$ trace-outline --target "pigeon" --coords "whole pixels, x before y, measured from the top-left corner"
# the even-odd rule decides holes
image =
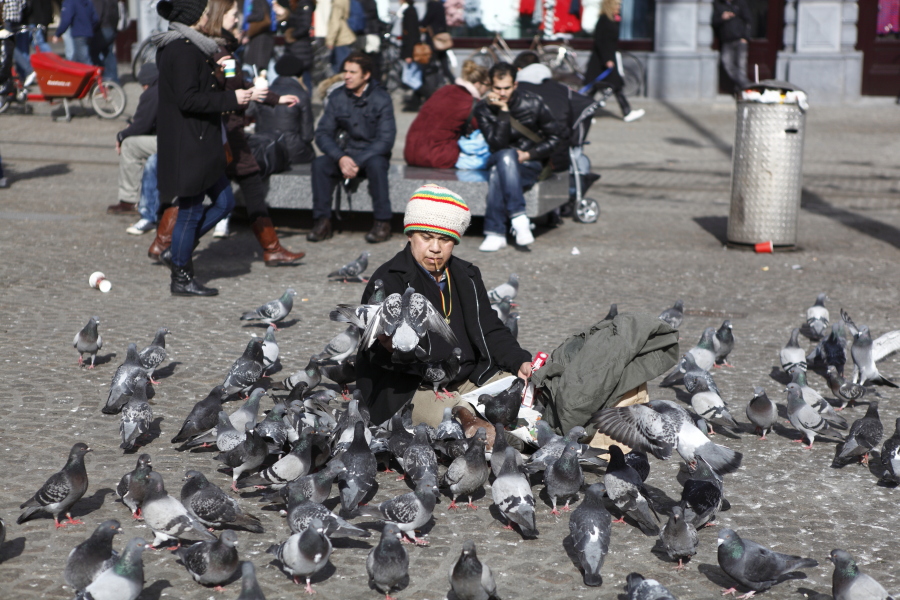
[[[266,443],[270,454],[280,455],[289,436],[289,427],[285,424],[284,419],[288,408],[282,403],[279,402],[269,411],[264,419],[256,424],[257,431]]]
[[[148,382],[148,375],[140,372],[135,380],[134,391],[122,409],[120,420],[120,432],[122,439],[121,449],[132,450],[140,437],[148,433],[153,420],[153,413],[146,396],[146,386]]]
[[[866,414],[851,425],[842,448],[834,460],[834,466],[838,466],[856,457],[860,457],[861,464],[868,465],[869,461],[869,454],[881,441],[884,433],[884,429],[879,417],[877,401],[870,401]]]
[[[535,502],[529,482],[516,466],[516,459],[513,447],[506,447],[504,462],[499,475],[495,480],[491,489],[494,503],[507,521],[506,528],[512,529],[512,522],[517,523],[524,538],[536,538],[539,534],[535,521]]]
[[[222,401],[226,396],[224,386],[218,385],[210,391],[206,398],[196,403],[186,418],[177,435],[172,438],[171,443],[187,442],[192,438],[203,434],[215,427],[218,421],[218,414],[222,409]]]
[[[826,378],[830,388],[835,398],[841,402],[841,406],[835,409],[839,411],[849,406],[853,406],[867,393],[867,389],[863,386],[858,384],[846,381],[842,376],[838,374],[837,369],[833,366],[828,366],[826,370]]]
[[[226,530],[215,541],[203,541],[187,546],[180,547],[176,553],[187,570],[195,581],[203,585],[213,585],[221,589],[221,585],[229,580],[237,571],[240,564],[237,551],[235,547],[238,543],[237,534],[231,530]]]
[[[484,394],[479,397],[479,403],[484,405],[482,412],[487,420],[492,423],[499,422],[509,429],[515,429],[524,391],[527,384],[526,380],[516,377],[507,389],[493,396]]]
[[[716,329],[712,327],[708,327],[704,331],[697,345],[688,351],[692,356],[696,365],[702,369],[707,371],[712,368],[715,363],[715,353],[713,344],[713,340],[715,336]],[[660,386],[665,387],[675,385],[680,380],[687,369],[687,365],[683,357],[679,364],[661,381]]]
[[[462,352],[460,348],[453,348],[452,352],[445,360],[438,362],[429,362],[424,364],[422,370],[422,385],[426,385],[430,384],[433,388],[436,399],[441,400],[445,397],[452,398],[452,394],[446,390],[446,386],[457,377],[461,368],[460,361]]]
[[[232,490],[238,493],[237,481],[245,471],[251,471],[259,467],[264,461],[268,454],[268,449],[266,443],[256,430],[248,422],[245,439],[242,443],[228,451],[218,454],[214,459],[222,462],[227,466],[232,468]]]
[[[868,326],[864,325],[859,327],[859,331],[851,348],[851,355],[855,364],[859,371],[860,375],[858,383],[863,386],[867,384],[875,384],[887,386],[895,388],[900,387],[892,381],[880,374],[873,358],[872,347],[873,343]]]
[[[368,412],[364,416],[359,407],[360,404],[361,392],[355,389],[354,394],[359,397],[354,397],[348,402],[347,409],[338,415],[336,429],[334,433],[335,442],[334,445],[334,454],[336,455],[350,447],[355,435],[355,425],[358,421],[365,426],[368,421]],[[372,440],[372,435],[368,428],[364,426],[363,433],[366,444],[370,444]]]
[[[479,428],[464,455],[455,459],[443,476],[442,484],[449,488],[452,500],[447,509],[457,509],[456,499],[464,494],[469,500],[467,506],[474,510],[478,508],[472,503],[472,495],[487,482],[490,470],[485,460],[486,433],[484,429]]]
[[[508,444],[506,437],[506,432],[502,424],[494,423],[495,435],[495,439],[490,458],[491,471],[495,477],[499,476],[505,457],[505,452],[506,448],[513,448],[516,460],[517,467],[521,467],[525,464],[525,459],[519,451]]]
[[[734,345],[733,328],[732,324],[730,320],[725,320],[718,330],[717,330],[713,339],[715,355],[715,360],[714,367],[725,366],[732,366],[727,361],[727,357],[733,349]]]
[[[783,369],[787,374],[792,368],[796,367],[803,371],[807,370],[806,354],[798,344],[800,328],[794,328],[787,343],[780,351],[780,361]]]
[[[462,429],[459,423],[452,417],[452,407],[445,407],[443,413],[443,418],[437,429],[436,440],[461,439],[465,437]]]
[[[166,359],[167,355],[165,344],[165,336],[170,333],[169,329],[163,327],[158,329],[151,344],[144,348],[139,353],[139,358],[142,366],[147,372],[151,383],[158,384],[159,382],[152,379],[153,371]]]
[[[551,499],[552,505],[551,514],[559,515],[557,508],[558,499],[565,498],[566,503],[562,510],[568,512],[570,499],[579,492],[584,484],[584,475],[578,461],[577,452],[577,442],[568,442],[561,456],[547,467],[544,473],[544,482],[547,493]]]
[[[263,374],[264,368],[264,358],[261,339],[254,337],[248,343],[243,353],[232,365],[223,383],[227,397],[239,392],[246,393],[258,381]]]
[[[830,403],[816,391],[807,384],[806,372],[796,368],[791,371],[792,382],[797,384],[801,390],[801,395],[805,402],[813,408],[832,426],[842,429],[846,429],[848,425],[847,421],[837,413]]]
[[[517,274],[513,273],[510,276],[508,281],[488,291],[488,297],[491,304],[497,304],[504,298],[508,297],[510,300],[515,299],[518,293],[519,281]]]
[[[241,562],[241,578],[242,588],[237,600],[266,600],[264,595],[259,585],[256,577],[255,568],[252,562],[248,561]]]
[[[884,471],[882,477],[882,482],[886,484],[900,484],[900,417],[895,423],[895,433],[883,443],[880,457]]]
[[[361,348],[370,348],[381,335],[390,339],[394,350],[391,361],[402,363],[411,361],[412,356],[423,361],[427,356],[427,352],[418,344],[430,330],[446,340],[453,347],[458,347],[459,343],[449,325],[425,296],[417,293],[412,287],[408,287],[402,296],[397,293],[389,295],[378,308],[376,314],[368,323],[361,340]]]
[[[675,449],[689,464],[696,463],[696,456],[702,456],[717,473],[724,475],[736,471],[740,466],[744,455],[729,448],[712,443],[694,424],[686,410],[672,401],[652,399],[649,403],[603,409],[593,414],[590,420],[595,423],[599,431],[628,447],[653,454],[658,459],[667,460]]]
[[[803,400],[800,386],[792,382],[786,388],[788,404],[787,411],[791,425],[800,433],[800,439],[793,441],[801,443],[805,440],[809,443],[803,449],[812,449],[812,445],[816,436],[835,441],[844,441],[844,437],[832,429],[828,422],[813,408]]]
[[[437,457],[429,442],[426,424],[421,423],[415,427],[413,440],[406,449],[403,456],[403,465],[405,476],[414,484],[423,481],[436,488],[437,484],[438,468]]]
[[[654,536],[660,533],[657,514],[650,503],[649,498],[637,472],[624,461],[624,454],[618,445],[612,444],[609,449],[610,459],[603,480],[609,497],[623,514],[615,523],[624,523],[624,514],[632,517],[638,524],[644,534]]]
[[[777,421],[778,417],[777,406],[767,395],[763,387],[758,386],[754,388],[754,395],[747,405],[746,410],[746,415],[751,424],[755,427],[755,432],[760,435],[759,440],[767,440],[766,435]]]
[[[76,596],[76,600],[136,600],[143,588],[144,579],[142,555],[148,544],[140,537],[131,539],[112,567],[99,574],[95,580]]]
[[[672,307],[665,310],[657,317],[668,324],[675,329],[679,329],[683,321],[684,316],[683,301],[678,299]]]
[[[510,318],[512,307],[516,306],[509,297],[504,297],[497,303],[491,304],[501,322],[505,323]]]
[[[358,506],[358,513],[363,516],[378,518],[397,525],[401,532],[417,545],[427,545],[427,540],[415,537],[415,531],[425,525],[432,518],[432,514],[436,504],[436,497],[432,487],[427,481],[418,481],[415,490],[390,499],[377,505]]]
[[[848,552],[840,549],[833,549],[830,554],[829,559],[834,565],[834,570],[832,578],[832,595],[835,600],[893,600],[892,596],[887,592],[883,586],[870,576],[861,572],[856,562]]]
[[[477,557],[475,545],[472,540],[466,540],[460,556],[450,569],[449,578],[451,589],[458,600],[500,600],[492,573],[489,567],[481,563]]]
[[[255,310],[244,313],[240,318],[241,321],[259,320],[268,325],[274,326],[275,332],[279,330],[276,322],[285,318],[291,311],[293,307],[293,297],[296,296],[296,292],[293,288],[288,288],[279,299],[273,300],[261,306]]]
[[[315,518],[324,524],[326,534],[330,536],[344,536],[371,537],[369,531],[359,528],[333,513],[320,503],[314,502],[305,496],[303,490],[299,487],[292,487],[288,486],[288,495],[287,522],[292,533],[299,533],[308,528]]]
[[[520,318],[520,314],[517,312],[511,312],[508,316],[504,323],[504,324],[513,336],[516,340],[518,337],[518,322]]]
[[[278,491],[286,503],[291,493],[301,495],[313,502],[320,504],[329,498],[334,479],[347,469],[340,460],[334,459],[327,464],[325,468],[312,474],[306,475],[288,483]]]
[[[814,304],[807,309],[807,324],[811,333],[811,339],[818,340],[824,338],[824,333],[829,323],[829,311],[825,308],[824,303],[828,299],[825,293],[819,293]]]
[[[691,398],[691,407],[700,417],[710,423],[733,429],[737,429],[737,424],[729,412],[727,406],[717,392],[710,389],[703,379],[696,381],[695,392]],[[712,428],[710,426],[708,433],[713,434]]]
[[[214,441],[220,451],[227,452],[241,443],[245,438],[245,431],[247,427],[255,427],[258,418],[259,404],[262,397],[266,392],[261,388],[256,388],[244,403],[229,416],[221,410],[218,415],[218,423],[215,428],[209,431],[204,435],[196,437],[185,445],[191,447],[198,446],[205,447]]]
[[[306,581],[306,592],[311,595],[315,593],[311,585],[311,577],[327,564],[332,551],[332,546],[331,542],[324,532],[324,526],[321,520],[313,519],[309,524],[308,528],[299,533],[294,533],[283,544],[270,546],[266,551],[276,556],[282,564],[286,572],[293,577],[295,583],[300,584],[303,577]]]
[[[722,480],[709,466],[706,461],[700,458],[694,471],[684,483],[680,503],[684,520],[696,529],[708,526],[713,526],[715,518],[723,503],[724,495]]]
[[[688,353],[683,356],[685,371],[683,377],[683,382],[686,390],[692,394],[700,390],[701,385],[717,394],[721,394],[712,375],[709,371],[700,368],[696,363],[692,355]]]
[[[675,596],[655,579],[647,579],[637,573],[630,573],[626,578],[626,586],[627,600],[676,600]]]
[[[73,345],[79,354],[78,362],[79,366],[84,366],[83,354],[89,354],[90,358],[90,362],[89,369],[94,369],[97,353],[102,347],[102,338],[98,331],[99,317],[92,316],[84,327],[75,336],[73,340]]]
[[[113,539],[115,535],[122,532],[121,524],[115,519],[105,521],[98,526],[90,537],[72,550],[68,556],[64,574],[66,583],[76,591],[82,591],[102,573],[113,566],[119,556],[112,548]]]
[[[106,414],[115,414],[120,411],[134,391],[134,382],[139,373],[144,373],[137,350],[136,345],[132,343],[128,347],[124,363],[119,366],[113,375],[107,400],[101,411]]]
[[[846,343],[841,333],[842,327],[840,323],[834,323],[828,337],[822,340],[806,358],[808,364],[830,366],[834,366],[839,374],[843,376],[843,370],[846,363]]]
[[[148,476],[148,483],[142,508],[145,523],[152,529],[155,535],[153,546],[157,547],[163,542],[174,539],[177,547],[181,540],[198,541],[207,540],[211,541],[216,538],[206,530],[202,523],[190,514],[181,502],[167,493],[161,474],[152,471]]]
[[[487,440],[486,447],[487,451],[492,451],[495,434],[494,429],[489,422],[475,415],[466,403],[456,406],[451,409],[451,415],[458,420],[465,435],[468,438],[472,437],[479,427],[485,429],[487,436]]]
[[[88,478],[84,461],[85,454],[91,450],[86,443],[78,442],[71,448],[67,462],[62,470],[52,475],[30,499],[19,506],[25,509],[16,522],[20,524],[44,512],[52,514],[57,529],[64,527],[69,524],[84,524],[83,521],[73,519],[70,512],[72,507],[84,494],[88,487]],[[61,524],[59,516],[64,514],[69,519]]]
[[[614,319],[618,314],[618,309],[616,303],[611,304],[607,314],[601,321],[610,321]]]
[[[390,435],[387,442],[389,451],[400,465],[404,469],[403,459],[406,450],[415,438],[402,424],[403,417],[401,413],[405,411],[411,412],[413,404],[409,403],[404,408],[393,415],[390,420]],[[445,412],[451,409],[448,407]]]
[[[697,530],[685,517],[681,506],[672,506],[672,511],[666,524],[660,534],[660,540],[664,549],[671,560],[678,560],[677,570],[685,570],[684,561],[696,554],[699,541]]]
[[[302,384],[306,385],[308,390],[314,389],[320,382],[322,377],[319,368],[320,361],[316,356],[312,356],[305,368],[291,375],[282,381],[277,383],[272,386],[272,390],[284,390],[291,391]]]
[[[359,343],[360,335],[360,329],[354,325],[351,324],[343,331],[334,336],[327,344],[321,353],[316,357],[321,360],[332,360],[338,362],[356,354]]]
[[[122,477],[117,487],[116,492],[126,506],[130,507],[134,520],[141,517],[141,508],[145,495],[149,475],[152,470],[151,458],[149,454],[141,454],[138,459],[135,469]]]
[[[347,469],[339,476],[338,485],[342,508],[349,515],[355,514],[358,506],[369,494],[376,484],[377,461],[365,440],[364,432],[365,427],[362,421],[357,421],[354,426],[354,438],[349,448],[341,455],[341,461]]]
[[[327,360],[321,362],[319,368],[322,375],[340,386],[342,390],[342,394],[345,399],[349,398],[348,384],[356,380],[355,356],[351,356],[341,361]]]
[[[579,559],[583,572],[583,581],[586,586],[596,587],[602,585],[602,578],[600,571],[609,548],[611,523],[612,519],[603,502],[603,496],[606,492],[605,485],[601,482],[593,484],[586,489],[584,499],[580,505],[572,512],[569,521],[569,530],[574,549]]]
[[[650,473],[650,465],[646,453],[632,449],[629,453],[625,454],[625,462],[634,469],[639,475],[642,481],[646,481]]]
[[[355,305],[339,304],[329,315],[330,320],[337,322],[344,322],[352,324],[360,330],[364,331],[372,320],[376,317],[380,309],[380,305],[385,301],[384,292],[384,285],[382,280],[378,279],[371,283],[373,291],[369,299],[370,304]]]
[[[391,522],[385,522],[380,541],[369,553],[366,560],[366,569],[369,579],[369,587],[385,594],[386,600],[391,598],[389,594],[393,591],[402,589],[408,585],[409,581],[408,569],[409,565],[409,559],[408,554],[401,542],[403,535],[398,526]]]
[[[269,467],[255,475],[246,478],[239,484],[238,488],[245,488],[253,486],[260,488],[265,487],[276,490],[283,488],[286,484],[307,474],[312,466],[311,452],[312,446],[311,431],[304,431],[290,452]]]
[[[181,502],[189,514],[208,527],[214,527],[218,528],[227,527],[243,529],[255,533],[264,533],[264,529],[260,521],[257,517],[244,513],[236,500],[208,481],[206,477],[199,471],[189,470],[185,474],[180,496]]]
[[[371,255],[369,251],[364,251],[354,260],[344,265],[337,270],[328,274],[328,278],[335,278],[340,279],[345,282],[349,280],[360,280],[360,275],[368,268],[368,260]]]
[[[547,468],[561,456],[568,442],[576,442],[587,433],[582,426],[575,426],[563,437],[554,434],[544,420],[538,420],[537,425],[539,450],[532,454],[524,466],[526,473],[530,474]],[[579,454],[582,458],[595,456],[601,451],[588,447],[579,443]]]
[[[740,598],[751,598],[754,593],[767,590],[779,582],[784,575],[802,568],[818,566],[818,562],[812,559],[778,553],[750,540],[742,540],[735,531],[726,528],[719,531],[717,556],[719,565],[725,573],[733,579],[752,590]],[[733,587],[724,591],[723,595],[737,591]]]
[[[218,415],[218,424],[215,430],[215,434],[210,434],[193,440],[187,444],[191,446],[202,445],[203,448],[208,445],[207,440],[214,439],[215,445],[220,452],[226,452],[238,446],[244,441],[246,434],[237,430],[232,424],[228,414],[224,411],[220,411]]]
[[[269,325],[262,342],[262,348],[264,373],[274,367],[280,355],[280,350],[274,334],[276,329],[273,325]]]

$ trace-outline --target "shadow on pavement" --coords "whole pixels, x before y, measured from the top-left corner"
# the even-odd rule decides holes
[[[728,218],[724,216],[705,216],[693,218],[694,222],[718,240],[723,245],[727,243],[727,224]]]
[[[802,192],[801,203],[801,208],[807,211],[836,221],[849,228],[854,229],[877,240],[887,243],[900,249],[900,229],[870,217],[845,209],[834,206],[826,201],[819,195],[804,188]]]
[[[64,163],[56,163],[35,168],[29,171],[20,172],[16,172],[10,176],[10,183],[32,179],[38,179],[69,174],[71,170],[68,164]]]

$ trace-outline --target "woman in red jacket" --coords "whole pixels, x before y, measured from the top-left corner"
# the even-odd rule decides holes
[[[454,83],[439,88],[423,105],[408,131],[404,151],[404,158],[410,166],[437,168],[453,168],[459,157],[458,141],[466,132],[467,127],[472,119],[472,110],[474,103],[478,101],[488,88],[487,70],[473,62],[468,60],[463,63],[461,75]]]

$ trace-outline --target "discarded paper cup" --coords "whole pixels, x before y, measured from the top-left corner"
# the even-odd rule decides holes
[[[755,244],[754,248],[757,253],[773,253],[773,245],[772,241],[767,241],[765,242]]]
[[[107,279],[103,273],[98,271],[91,274],[89,278],[89,283],[91,287],[99,290],[104,293],[108,293],[111,288],[111,282]]]

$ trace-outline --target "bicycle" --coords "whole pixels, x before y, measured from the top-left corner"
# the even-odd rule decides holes
[[[131,67],[133,79],[137,80],[141,68],[144,64],[151,63],[155,63],[157,47],[151,42],[151,37],[147,37],[140,45],[133,58]]]

